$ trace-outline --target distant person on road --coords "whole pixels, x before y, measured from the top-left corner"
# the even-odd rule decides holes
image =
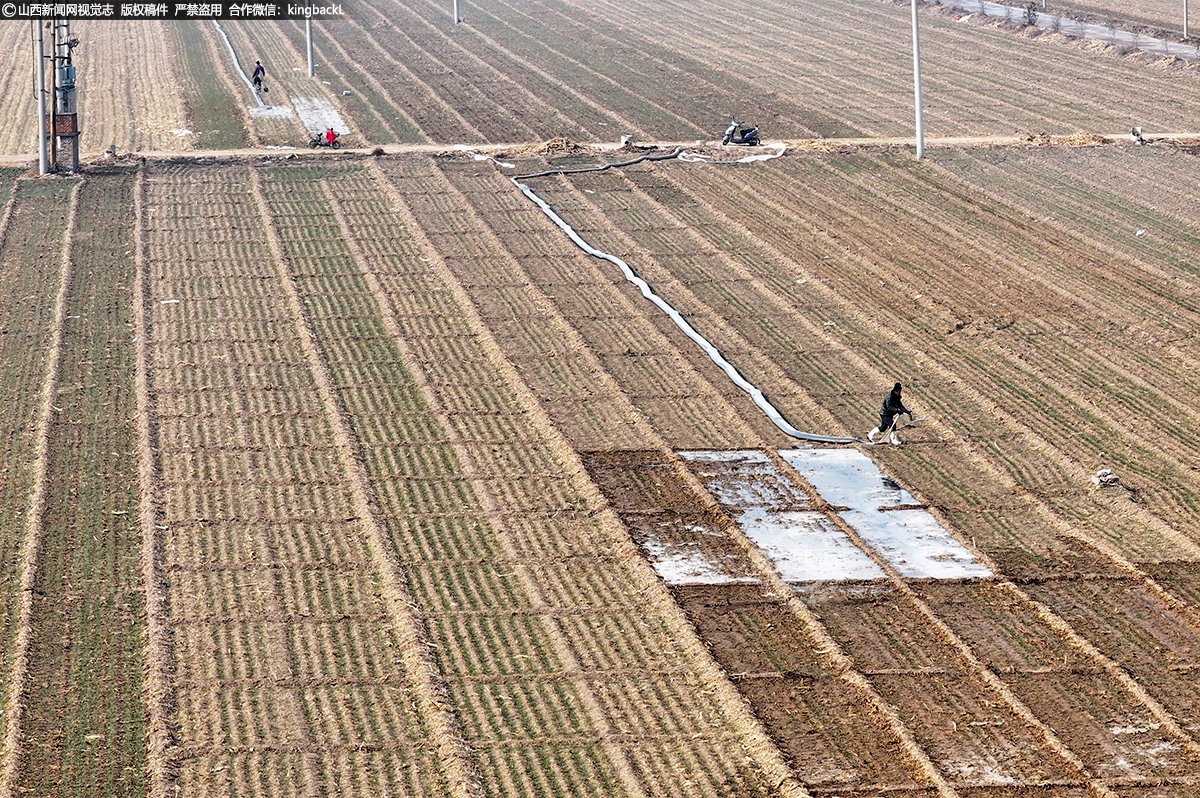
[[[337,135],[331,126],[326,131],[325,137],[328,144],[332,145],[336,139]]]
[[[252,74],[252,82],[256,90],[260,90],[262,86],[262,82],[265,75],[265,70],[260,61],[256,61],[256,66]]]
[[[889,441],[892,445],[900,445],[901,441],[894,427],[896,417],[900,415],[907,415],[909,421],[912,421],[912,414],[903,404],[901,395],[902,391],[902,384],[897,381],[891,391],[887,394],[879,411],[880,422],[879,426],[868,433],[868,439],[873,443],[880,442],[881,437],[890,432]]]

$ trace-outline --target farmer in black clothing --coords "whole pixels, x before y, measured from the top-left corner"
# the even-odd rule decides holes
[[[869,440],[873,443],[878,443],[883,434],[890,433],[889,442],[893,445],[900,445],[901,441],[894,427],[895,420],[898,415],[907,415],[910,422],[912,418],[912,414],[903,404],[901,395],[902,389],[901,383],[897,382],[885,398],[879,411],[880,425],[868,433]]]
[[[252,74],[252,82],[256,90],[261,89],[263,79],[265,74],[265,70],[260,61],[256,61],[256,66]]]

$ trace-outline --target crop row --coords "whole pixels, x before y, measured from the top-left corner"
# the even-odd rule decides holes
[[[248,451],[213,449],[174,454],[163,458],[163,478],[168,483],[193,481],[204,482],[216,482],[251,478],[257,474],[272,482],[320,482],[339,481],[340,473],[329,448],[314,448]]]
[[[443,788],[436,778],[436,753],[427,749],[342,750],[305,764],[298,752],[257,748],[230,754],[198,756],[184,764],[179,775],[179,792],[183,794],[255,796],[265,798],[327,789],[331,792],[352,795],[435,795]]]
[[[309,562],[289,563],[292,567],[275,573],[267,570],[271,565],[250,563],[233,569],[205,568],[193,570],[178,569],[172,571],[171,590],[178,595],[181,606],[204,608],[202,618],[213,618],[219,621],[240,618],[267,618],[273,609],[268,600],[273,591],[278,591],[281,603],[302,618],[327,621],[341,617],[360,616],[378,620],[382,612],[377,601],[363,604],[363,597],[377,596],[381,592],[377,576],[367,563],[347,562],[337,569],[330,564]]]
[[[913,311],[891,324],[897,329],[905,329],[911,324],[929,323],[930,311],[942,313],[937,304],[928,309],[922,308],[920,296],[915,303],[911,297],[903,297],[904,287],[890,283],[886,276],[895,273],[896,266],[867,251],[851,249],[851,268],[868,268],[878,273],[878,277],[847,281],[845,268],[830,268],[830,264],[841,261],[843,257],[836,254],[839,245],[836,241],[824,242],[819,231],[833,208],[833,201],[828,201],[812,211],[808,230],[798,236],[794,230],[785,230],[760,219],[751,220],[749,215],[734,214],[763,242],[770,242],[774,251],[772,255],[782,266],[791,253],[801,253],[803,268],[785,266],[786,271],[760,269],[762,285],[755,289],[761,297],[776,304],[781,315],[787,312],[778,300],[799,301],[809,297],[815,292],[827,295],[831,289],[851,296],[860,295],[859,303],[880,301],[876,295],[892,296],[891,304],[915,306]],[[808,361],[790,361],[789,370],[801,384],[812,384],[801,379],[796,367],[801,365],[820,368],[855,368],[866,351],[880,364],[888,364],[893,374],[904,374],[911,368],[901,356],[902,350],[890,345],[887,338],[873,337],[870,329],[852,308],[841,309],[835,304],[816,312],[817,319],[807,325],[811,330],[816,320],[822,320],[830,329],[824,333],[831,341],[845,340],[847,344],[853,343],[853,349],[846,347],[843,358],[829,357]],[[966,373],[966,366],[976,369],[987,367],[992,375],[1004,361],[974,350],[969,335],[957,338],[939,341],[944,354],[939,359],[944,375],[933,375],[925,380],[929,399],[922,398],[937,409],[940,403],[946,412],[955,405],[964,406],[962,401],[946,403],[949,396],[958,390],[951,382],[958,373]],[[711,207],[713,202],[706,191],[702,192],[691,188],[701,182],[725,189],[731,179],[716,171],[680,170],[677,178],[687,190],[687,197]],[[738,324],[751,341],[761,344],[762,336],[752,319],[731,312],[728,319]],[[840,376],[834,373],[830,386],[834,391],[843,390],[847,380],[854,379],[852,369]],[[834,409],[838,415],[853,423],[848,413],[855,413],[855,408],[843,404]],[[822,196],[844,196],[854,188],[828,189],[828,194],[812,194],[817,200]],[[762,387],[772,395],[786,395],[791,392],[769,382]],[[777,183],[781,192],[785,184],[779,177],[768,174],[762,177],[767,184]],[[787,358],[787,350],[803,349],[804,344],[798,341],[796,346],[777,349],[775,356]],[[1040,458],[1031,461],[1027,454],[1028,465],[1042,468],[1053,463]],[[958,422],[967,427],[985,428],[980,422],[965,418]],[[1003,390],[1010,391],[1020,387],[1021,381],[1007,380]],[[962,361],[947,361],[945,356],[951,352],[962,353]],[[920,261],[916,256],[899,261],[905,268]],[[1059,486],[1069,479],[1064,473],[1049,484]],[[1006,464],[1010,468],[1015,468],[1019,479],[1023,466],[1018,462]],[[1069,423],[1074,427],[1078,427],[1081,417],[1076,412]],[[790,330],[803,329],[803,325],[793,325],[783,333],[790,336]],[[809,283],[810,275],[820,276],[821,283]],[[838,228],[843,231],[855,230],[854,225],[846,224]],[[860,216],[865,214],[869,205],[858,205]],[[938,331],[935,327],[923,333],[930,336]],[[1022,399],[1029,390],[1021,388]],[[1028,380],[1030,375],[1022,373],[1022,379]],[[839,238],[850,233],[838,233]],[[689,201],[680,196],[679,202]],[[756,185],[750,190],[760,191]],[[729,283],[731,288],[739,283]],[[856,413],[866,415],[861,409]],[[956,279],[952,274],[947,279]]]
[[[1175,774],[1190,754],[1153,763],[1137,752],[1145,745],[1194,745],[1182,730],[1163,722],[1178,705],[1178,686],[1158,678],[1153,690],[1114,676],[1112,655],[1105,644],[1097,647],[1088,634],[1055,617],[1051,610],[1044,610],[1046,623],[1069,649],[1084,654],[1106,694],[1117,694],[1103,707],[1087,705],[1091,692],[1082,689],[1082,709],[1064,722],[1042,702],[1030,699],[1025,676],[1007,680],[975,659],[971,641],[959,637],[918,600],[904,600],[871,605],[842,625],[836,616],[828,619],[828,630],[889,704],[914,717],[910,732],[934,767],[951,779],[972,778],[972,767],[986,774],[986,761],[1010,761],[1009,777],[1022,779],[1037,778],[1043,769],[1073,773],[1075,755],[1086,751],[1085,763],[1107,777],[1109,763],[1129,756],[1141,773]],[[788,317],[787,305],[773,293],[803,292],[809,277],[804,271],[778,269],[786,248],[767,249],[768,257],[778,258],[772,269],[756,274],[726,260],[724,267],[730,278],[722,283],[729,293],[689,291],[693,284],[678,285],[655,257],[663,248],[687,250],[712,263],[722,263],[706,247],[688,243],[690,232],[672,224],[667,213],[660,224],[647,224],[644,206],[626,213],[626,209],[646,201],[646,197],[612,189],[640,175],[641,171],[627,171],[626,180],[613,176],[582,177],[571,180],[588,191],[563,194],[574,212],[568,220],[577,219],[592,239],[620,240],[605,225],[612,225],[644,245],[630,248],[647,253],[645,273],[661,280],[669,297],[701,319],[722,319],[726,323],[713,325],[714,334],[743,356],[738,361],[756,362],[756,351],[735,333],[745,330],[752,344],[760,344],[762,335],[753,328],[757,319],[737,310],[742,307],[774,309],[781,322]],[[1128,745],[1108,745],[1100,755],[1090,753],[1088,740],[1103,738],[1101,723],[1106,711],[1120,712],[1139,723],[1153,723],[1154,735],[1130,740]],[[962,689],[949,689],[933,712],[939,719],[903,711],[916,696],[938,693],[937,677],[920,675],[920,668],[953,669],[967,665],[965,680],[953,682]],[[962,739],[962,750],[950,749],[940,735],[942,713],[959,711],[980,724],[968,727],[972,741]],[[832,355],[846,359],[839,372],[835,371],[826,396],[843,387],[858,363],[850,349],[833,347],[817,338]],[[1022,762],[1012,754],[1030,747],[1022,728],[1035,729],[1032,740],[1044,740],[1057,755]],[[860,319],[842,309],[836,299],[818,311],[818,317],[833,315],[840,327],[863,326]],[[1004,706],[1007,720],[1001,722],[1013,730],[1000,737],[990,737],[986,729],[997,720],[985,716],[988,706]],[[949,474],[948,464],[937,464],[947,453],[935,449],[925,454],[918,452],[911,456]],[[755,373],[766,376],[773,394],[779,374],[766,359]],[[1029,467],[1061,474],[1061,465],[1051,458],[1047,464],[1030,459]],[[828,281],[852,295],[856,289],[840,275]],[[1015,592],[1013,602],[1032,610],[1035,603]],[[637,376],[617,375],[618,384],[636,383]],[[776,342],[770,354],[785,353],[791,347]],[[1156,594],[1157,608],[1171,614],[1161,595]],[[699,362],[699,356],[684,348],[683,357]],[[889,675],[898,670],[907,673],[917,670],[916,677]],[[556,206],[559,196],[552,187],[546,191]],[[579,205],[583,193],[595,211]],[[710,275],[694,285],[705,287],[712,280]],[[819,327],[811,320],[804,325],[811,332]],[[662,420],[651,415],[652,423],[661,430]],[[949,709],[955,701],[964,701],[957,710]],[[715,201],[703,202],[701,207],[714,207]],[[833,331],[828,337],[841,336],[841,329]],[[771,228],[756,224],[756,232]],[[967,522],[960,529],[975,531]],[[744,245],[754,246],[748,236]]]
[[[315,680],[338,691],[366,680],[387,680],[406,690],[413,674],[387,608],[388,588],[374,549],[365,545],[361,530],[346,522],[360,513],[342,461],[331,462],[329,409],[303,368],[268,365],[308,363],[286,285],[259,219],[251,173],[243,169],[218,170],[196,187],[189,174],[156,168],[147,182],[147,207],[159,208],[164,217],[149,216],[148,243],[156,370],[157,409],[176,432],[162,437],[164,523],[169,525],[170,574],[180,575],[171,592],[178,703],[197,709],[179,715],[179,744],[185,753],[178,783],[245,794],[293,792],[289,778],[316,791],[322,777],[346,780],[349,774],[322,773],[322,767],[338,770],[337,740],[354,731],[390,746],[411,744],[409,728],[379,723],[376,701],[338,703],[338,714],[314,714],[319,691],[287,682]],[[209,240],[213,229],[240,241],[234,257],[213,271],[223,283],[197,287],[190,267],[179,268],[173,254]],[[209,323],[176,324],[172,312],[187,304],[217,307],[205,287],[236,298],[242,284],[254,285],[254,296],[274,300],[213,313]],[[244,773],[245,754],[208,755],[214,745],[243,745],[277,751],[268,772]],[[423,770],[410,778],[431,793],[444,794],[441,772],[427,755],[403,756]],[[232,320],[256,312],[276,318],[258,328]],[[285,680],[269,692],[245,683],[259,679]],[[209,216],[189,213],[192,204],[209,200]],[[280,383],[268,391],[252,387],[261,378]]]
[[[127,175],[112,180],[69,181],[50,186],[33,182],[9,184],[0,229],[4,261],[6,335],[0,347],[12,413],[8,418],[0,560],[4,583],[2,669],[4,738],[0,746],[0,790],[10,794],[40,783],[51,789],[108,789],[114,794],[138,793],[140,707],[136,584],[130,567],[137,540],[126,518],[133,496],[112,484],[128,485],[129,447],[121,423],[130,410],[127,398],[109,388],[128,360],[129,346],[112,343],[126,329],[128,305],[114,287],[128,280],[129,259],[121,256],[120,227],[100,221],[129,185]],[[97,746],[87,746],[85,735],[104,729]],[[87,243],[94,244],[93,259],[84,264]],[[72,634],[83,618],[95,623]],[[84,272],[101,288],[94,294]],[[54,774],[42,775],[53,762]]]
[[[600,612],[583,617],[537,612],[538,607],[610,606],[615,596],[636,600],[642,591],[625,583],[631,577],[621,562],[578,548],[561,567],[531,567],[518,562],[473,566],[411,566],[414,588],[443,672],[451,679],[477,673],[567,675],[578,703],[598,730],[601,748],[619,773],[629,773],[631,755],[613,740],[615,717],[606,709],[594,681],[571,675],[613,670],[627,679],[645,673],[644,663],[655,662],[657,668],[686,669],[695,650],[675,638],[680,632],[655,613],[630,626],[624,607],[617,613]],[[473,216],[439,211],[428,215],[408,185],[393,193],[390,173],[374,169],[360,177],[349,175],[330,180],[326,193],[356,263],[383,287],[395,264],[409,272],[404,253],[418,239],[438,281],[396,313],[381,294],[378,307],[402,357],[411,368],[455,451],[459,472],[473,475],[491,459],[488,449],[498,442],[485,433],[482,440],[458,439],[454,425],[478,411],[457,409],[442,397],[461,396],[460,389],[471,389],[473,405],[507,420],[521,412],[519,372],[497,354],[482,325],[473,320],[467,337],[448,319],[443,335],[408,335],[403,326],[408,313],[425,317],[442,313],[470,320],[470,312],[446,303],[446,292],[463,301],[467,294],[429,243],[443,226],[469,230]],[[515,521],[535,531],[542,526],[569,541],[595,522],[581,522],[590,504],[577,494],[579,483],[558,467],[544,473],[523,474],[497,469],[470,481],[473,500],[461,510],[489,522],[478,532],[494,534],[504,559],[513,560],[530,550]],[[721,779],[724,766],[714,759],[713,738],[703,736],[684,745],[707,773],[704,780]],[[543,428],[513,425],[517,440],[527,445],[548,468],[562,455],[549,459]],[[434,171],[417,178],[432,182],[435,197],[454,193]],[[668,703],[684,697],[661,697],[662,707],[650,701],[646,717],[673,712]],[[402,508],[384,498],[380,503],[385,521]],[[369,236],[375,243],[374,252],[358,245],[357,235]],[[496,776],[485,768],[480,775],[486,784]],[[509,614],[524,605],[534,614]],[[395,241],[400,251],[391,254],[386,243]],[[485,742],[467,738],[473,748]],[[638,739],[652,732],[636,729]],[[353,405],[346,408],[355,424]],[[293,198],[308,188],[296,187]]]
[[[12,670],[12,644],[17,632],[20,575],[24,534],[29,511],[32,482],[34,431],[38,416],[36,399],[47,368],[41,357],[29,358],[29,352],[45,352],[49,344],[52,302],[60,270],[55,267],[55,257],[61,249],[63,231],[45,223],[46,218],[69,198],[73,183],[59,183],[49,187],[33,182],[13,183],[14,174],[7,172],[5,186],[5,198],[0,255],[4,262],[20,267],[4,270],[0,309],[14,332],[0,337],[0,366],[3,370],[7,411],[3,428],[3,456],[9,466],[0,482],[0,563],[5,587],[0,609],[4,629],[1,685],[7,697]],[[32,296],[35,301],[15,301]]]
[[[23,776],[45,786],[53,773],[64,790],[102,792],[114,795],[140,795],[143,791],[141,608],[137,566],[139,543],[135,522],[134,442],[126,420],[133,414],[133,398],[127,380],[133,361],[128,287],[134,267],[130,256],[132,171],[97,172],[79,184],[69,241],[70,268],[56,360],[45,359],[54,372],[45,378],[57,387],[46,433],[46,490],[41,522],[44,528],[36,574],[37,594],[28,620],[34,630],[27,656],[35,672],[51,675],[26,693],[22,717],[25,752]]]
[[[369,555],[364,542],[353,528],[344,525],[332,527],[325,522],[289,520],[273,523],[262,520],[254,522],[253,527],[267,537],[269,548],[277,554],[279,562],[297,566],[316,564],[335,568],[343,565],[369,562]],[[254,559],[254,539],[247,524],[241,531],[226,525],[217,526],[204,521],[193,521],[189,524],[175,524],[180,533],[170,551],[168,565],[172,567],[191,567],[197,563],[213,563],[218,567],[235,568]]]

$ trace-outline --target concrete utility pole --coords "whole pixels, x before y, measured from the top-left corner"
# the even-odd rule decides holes
[[[1183,38],[1185,39],[1189,38],[1188,4],[1188,0],[1183,0]]]
[[[42,20],[33,20],[31,23],[36,31],[35,42],[35,83],[34,87],[37,103],[37,131],[39,158],[39,174],[44,175],[49,174],[48,140],[49,136],[46,101],[45,76],[45,65],[44,26]]]
[[[309,17],[305,22],[307,45],[307,73],[309,77],[314,77],[315,73],[314,68],[314,58],[312,26],[312,21]]]
[[[922,94],[920,65],[918,17],[917,0],[911,0],[914,87],[917,148],[916,155],[917,159],[923,159],[925,149],[924,136]]]
[[[459,5],[458,0],[453,0],[453,15],[455,24],[458,24],[462,22],[459,12]]]

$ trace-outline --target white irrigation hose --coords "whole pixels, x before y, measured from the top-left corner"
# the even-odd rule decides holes
[[[664,311],[683,332],[705,351],[712,361],[722,369],[736,385],[750,395],[754,402],[781,431],[794,438],[813,442],[843,444],[865,443],[857,438],[818,435],[801,431],[791,425],[757,387],[745,379],[732,364],[728,362],[712,344],[692,327],[688,321],[672,306],[653,291],[646,281],[639,277],[622,259],[596,249],[589,244],[543,200],[528,187],[509,177],[512,182],[586,253],[595,257],[606,260],[618,266],[628,281],[637,286],[644,297]]]
[[[234,66],[245,82],[250,89],[257,102],[260,107],[267,107],[254,87],[251,81],[247,76],[241,66],[230,40],[217,20],[211,20],[224,41],[232,57]]]
[[[781,143],[775,146],[779,148],[778,152],[760,154],[747,156],[736,160],[720,161],[712,161],[710,155],[688,152],[681,153],[677,156],[679,160],[691,163],[700,162],[722,165],[763,161],[780,157],[786,152],[786,145]]]

